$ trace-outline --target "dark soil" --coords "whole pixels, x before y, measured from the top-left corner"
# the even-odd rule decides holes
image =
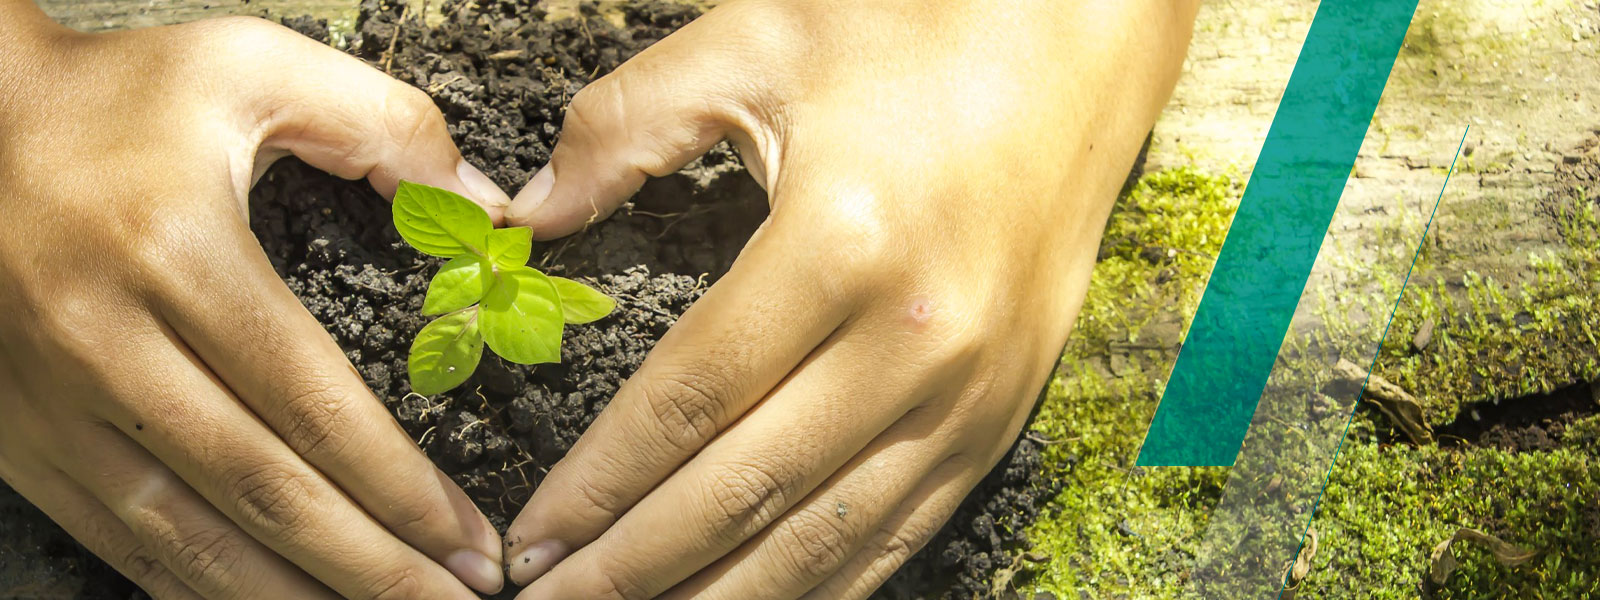
[[[1547,393],[1464,404],[1453,422],[1435,429],[1440,445],[1450,446],[1471,445],[1518,451],[1552,450],[1560,446],[1570,426],[1581,419],[1600,413],[1599,382],[1570,381]],[[1549,194],[1541,200],[1541,209],[1558,222],[1573,211],[1592,207],[1596,201],[1593,190],[1600,189],[1600,129],[1596,129],[1570,150],[1553,166],[1554,178]],[[1538,342],[1546,345],[1583,343],[1581,334],[1570,332],[1564,336],[1546,336]],[[1578,239],[1567,239],[1569,243],[1581,246],[1594,243],[1595,232],[1580,229],[1561,232],[1565,235],[1585,236]],[[1581,356],[1586,353],[1581,350],[1565,352],[1573,356]]]
[[[504,363],[487,352],[480,370],[460,389],[431,398],[410,394],[404,361],[412,337],[426,321],[419,311],[427,281],[440,262],[406,248],[390,225],[388,204],[362,183],[342,181],[291,159],[271,169],[251,194],[251,224],[278,273],[345,350],[354,366],[412,437],[503,528],[667,329],[732,262],[743,243],[766,217],[765,197],[726,147],[720,147],[679,174],[649,183],[628,208],[579,235],[535,248],[535,261],[548,271],[589,280],[620,301],[617,313],[594,324],[568,329],[561,364],[526,367]],[[443,4],[444,23],[431,30],[412,17],[400,23],[401,8],[372,0],[365,3],[349,51],[434,96],[464,154],[504,188],[513,191],[547,160],[567,101],[581,86],[698,15],[692,8],[646,1],[622,9],[629,27],[619,30],[586,6],[581,19],[547,22],[535,3],[488,0]],[[1023,530],[1055,490],[1045,476],[1038,445],[1024,437],[970,496],[949,524],[878,595],[887,598],[991,598],[990,580],[997,571],[1023,565],[1015,583],[1027,580]],[[42,597],[128,598],[128,584],[84,552],[0,486],[0,538],[11,544],[0,551],[0,597],[17,597],[59,570],[67,592]],[[295,18],[287,24],[319,40],[329,40],[324,22]]]
[[[1561,446],[1568,427],[1579,420],[1600,412],[1600,403],[1596,399],[1593,384],[1585,383],[1563,387],[1547,394],[1538,394],[1491,403],[1475,403],[1464,406],[1455,421],[1434,431],[1440,443],[1445,446],[1468,445],[1497,448],[1512,451],[1529,451],[1552,450]]]

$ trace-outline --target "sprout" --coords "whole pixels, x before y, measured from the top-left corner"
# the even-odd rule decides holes
[[[589,323],[610,313],[616,305],[611,298],[577,281],[547,275],[527,265],[533,247],[530,228],[493,228],[489,215],[474,202],[449,191],[402,180],[393,203],[394,225],[406,242],[423,253],[449,259],[430,282],[423,304],[423,314],[440,316],[422,328],[411,346],[407,368],[413,392],[429,395],[445,392],[464,383],[477,367],[485,344],[502,358],[518,364],[559,363],[563,325]]]

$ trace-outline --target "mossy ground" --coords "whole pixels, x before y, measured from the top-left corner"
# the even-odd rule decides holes
[[[1242,183],[1234,173],[1210,173],[1186,167],[1147,174],[1119,202],[1111,217],[1085,305],[1035,425],[1037,434],[1059,442],[1050,446],[1045,457],[1067,483],[1046,517],[1035,523],[1029,533],[1037,552],[1054,558],[1040,568],[1033,585],[1064,598],[1076,598],[1080,589],[1096,597],[1172,597],[1192,566],[1194,552],[1208,516],[1220,497],[1227,470],[1220,468],[1135,468],[1133,462],[1175,356],[1179,335],[1196,306],[1239,199]]]
[[[1413,282],[1404,295],[1378,364],[1378,373],[1413,393],[1424,404],[1429,422],[1438,426],[1456,419],[1462,405],[1550,392],[1563,385],[1594,380],[1600,376],[1600,306],[1594,299],[1600,284],[1600,218],[1587,191],[1575,189],[1553,196],[1539,209],[1548,213],[1566,247],[1566,252],[1528,253],[1524,268],[1533,275],[1514,287],[1489,274],[1451,268],[1467,262],[1457,254],[1428,244],[1420,260],[1419,271],[1433,275]],[[1410,343],[1424,323],[1433,322],[1432,341],[1420,351]]]
[[[1319,546],[1310,576],[1301,584],[1299,599],[1411,599],[1429,594],[1440,599],[1541,598],[1550,600],[1600,598],[1600,461],[1596,461],[1593,438],[1585,444],[1569,437],[1568,446],[1553,451],[1517,453],[1485,448],[1457,449],[1347,442],[1314,525],[1319,533]],[[1454,550],[1461,567],[1438,590],[1424,591],[1429,556],[1435,545],[1451,536],[1457,527],[1473,527],[1541,554],[1530,563],[1514,568],[1501,567],[1481,548],[1463,545]],[[1593,417],[1584,425],[1592,430],[1600,425]]]
[[[1195,309],[1243,187],[1237,175],[1186,167],[1148,174],[1121,199],[1112,214],[1090,292],[1031,435],[1051,440],[1046,461],[1066,483],[1047,513],[1028,532],[1038,554],[1054,558],[1038,565],[1021,592],[1052,592],[1060,598],[1179,598],[1229,473],[1227,468],[1136,468],[1133,461],[1176,355],[1181,333],[1164,340],[1173,321],[1181,332]],[[1518,452],[1489,448],[1397,445],[1381,415],[1359,409],[1313,524],[1321,541],[1299,598],[1416,598],[1422,595],[1430,551],[1458,527],[1474,527],[1543,553],[1517,569],[1500,567],[1486,553],[1464,544],[1454,552],[1462,565],[1445,586],[1427,592],[1438,598],[1600,598],[1600,482],[1600,416],[1573,425],[1556,451]],[[1426,245],[1378,362],[1378,373],[1417,395],[1435,427],[1452,421],[1465,404],[1506,399],[1596,377],[1594,325],[1600,318],[1592,299],[1600,268],[1600,221],[1587,198],[1549,205],[1571,253],[1527,256],[1538,283],[1509,288],[1490,275],[1449,270],[1453,257],[1446,246]],[[1403,274],[1384,271],[1367,283],[1371,292],[1321,311],[1323,340],[1290,337],[1301,346],[1360,337],[1387,316]],[[1400,250],[1375,260],[1402,269],[1422,224],[1398,218],[1388,231],[1374,232]],[[1421,352],[1410,346],[1419,326],[1435,320],[1434,340]]]

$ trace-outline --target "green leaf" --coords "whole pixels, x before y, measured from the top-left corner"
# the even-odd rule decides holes
[[[588,323],[599,319],[610,313],[615,307],[615,300],[580,282],[552,275],[550,279],[558,294],[565,321],[569,323],[578,324]]]
[[[488,255],[495,264],[505,268],[526,267],[529,261],[531,253],[531,229],[526,227],[496,229],[489,232],[487,239]]]
[[[438,315],[462,309],[477,303],[485,296],[493,281],[493,270],[483,258],[470,255],[453,258],[445,264],[430,282],[424,299],[422,311],[423,315]]]
[[[487,236],[493,228],[491,219],[485,211],[471,200],[449,191],[401,180],[393,204],[393,219],[396,229],[407,242],[422,253],[448,258],[472,254],[483,255]]]
[[[484,342],[479,329],[480,314],[476,308],[452,313],[439,318],[423,327],[412,344],[408,360],[408,372],[412,389],[416,393],[424,395],[438,394],[459,386],[468,379],[480,361]]]
[[[506,360],[521,364],[531,364],[559,362],[563,321],[559,297],[549,279],[537,270],[527,267],[500,269],[498,280],[480,304],[483,336],[489,347]]]

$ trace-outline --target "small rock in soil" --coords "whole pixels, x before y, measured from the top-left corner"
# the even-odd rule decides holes
[[[1411,344],[1414,351],[1421,352],[1427,348],[1431,341],[1436,323],[1434,317],[1428,317],[1420,324]]]

